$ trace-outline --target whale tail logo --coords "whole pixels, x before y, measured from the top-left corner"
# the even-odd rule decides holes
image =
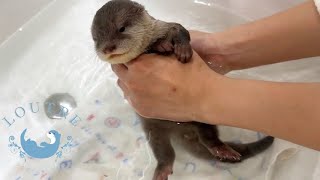
[[[52,156],[58,151],[60,143],[61,134],[58,132],[54,130],[49,131],[47,134],[47,136],[50,140],[50,142],[49,143],[45,142],[41,142],[39,146],[36,141],[30,139],[26,140],[25,141],[25,136],[27,129],[23,129],[25,130],[21,133],[20,138],[21,146],[25,152],[25,153],[34,158],[40,158],[40,159],[44,158],[48,158]]]

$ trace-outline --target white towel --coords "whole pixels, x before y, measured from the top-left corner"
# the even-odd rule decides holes
[[[123,101],[122,94],[116,86],[114,74],[107,65],[97,60],[92,45],[90,34],[90,23],[95,12],[104,2],[100,0],[87,1],[83,0],[75,0],[71,1],[57,0],[51,7],[28,25],[4,46],[0,49],[8,53],[0,53],[0,59],[14,61],[14,67],[10,67],[10,73],[0,84],[0,118],[1,122],[0,127],[0,173],[0,180],[19,179],[52,179],[67,180],[71,179],[116,180],[135,180],[140,179],[147,180],[151,179],[155,164],[154,158],[141,130],[140,125],[136,118],[135,114],[128,104]],[[277,139],[272,147],[265,152],[240,164],[231,165],[214,161],[206,162],[193,157],[178,147],[177,156],[174,167],[174,174],[169,180],[181,179],[188,180],[199,179],[203,180],[216,179],[232,180],[236,179],[261,180],[304,179],[319,180],[320,171],[313,168],[317,167],[319,153],[293,144],[288,142]],[[180,22],[191,28],[215,31],[223,29],[232,25],[243,23],[243,19],[227,8],[218,8],[213,0],[181,0],[178,7],[177,0],[156,1],[141,0],[151,14],[164,20]],[[308,63],[290,63],[283,65],[276,65],[272,68],[258,69],[232,74],[238,77],[249,77],[277,81],[319,81],[320,61],[308,61]],[[72,136],[73,140],[69,149],[61,150],[62,155],[60,159],[55,155],[46,159],[20,159],[18,147],[9,146],[9,136],[15,136],[13,142],[20,146],[20,135],[24,128],[28,128],[26,136],[39,142],[48,141],[45,135],[48,130],[54,129],[62,134],[60,147],[68,143],[67,136]],[[57,120],[52,120],[46,117],[43,111],[43,101],[50,95],[57,92],[68,92],[77,100],[77,107],[67,119]],[[221,134],[223,139],[245,142],[255,140],[260,136],[256,133],[222,126]],[[40,113],[33,113],[30,109],[29,102],[40,102]],[[69,121],[73,114],[77,114],[82,119],[75,127]],[[16,108],[18,116],[22,116],[23,111],[20,107],[24,107],[25,115],[21,118],[16,117]],[[4,121],[4,116],[8,121]]]

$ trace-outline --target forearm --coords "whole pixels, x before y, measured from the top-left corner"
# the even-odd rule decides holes
[[[320,54],[320,17],[313,2],[309,0],[308,2],[288,10],[260,20],[235,27],[219,33],[213,34],[212,38],[215,43],[220,43],[218,53],[225,55],[225,60],[233,70],[241,69],[280,62],[308,57],[319,56]]]
[[[320,83],[278,83],[249,80],[240,80],[225,78],[219,82],[211,83],[207,89],[211,91],[204,93],[204,102],[201,113],[201,119],[208,123],[232,126],[258,131],[299,144],[315,149],[320,150],[320,129]]]

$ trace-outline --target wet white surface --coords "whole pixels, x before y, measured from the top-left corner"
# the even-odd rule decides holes
[[[1,0],[0,3],[0,28],[1,26],[0,35],[0,42],[4,41],[5,40],[22,25],[32,18],[35,15],[49,3],[53,0],[30,0],[26,1],[20,0]]]
[[[116,87],[114,74],[110,70],[109,66],[98,60],[94,52],[90,32],[91,21],[95,12],[105,1],[97,0],[88,1],[84,0],[57,0],[26,24],[21,27],[11,38],[0,46],[0,99],[1,119],[0,130],[1,134],[0,149],[1,156],[0,167],[1,174],[0,179],[111,179],[150,179],[155,163],[153,156],[143,139],[143,134],[132,110],[122,99],[122,95]],[[177,158],[174,169],[174,174],[170,179],[292,179],[319,179],[313,173],[318,162],[318,153],[278,139],[274,146],[267,152],[238,165],[229,165],[200,161],[190,156],[180,149],[177,154]],[[209,31],[220,31],[226,28],[268,15],[300,1],[262,1],[244,0],[240,1],[186,0],[141,1],[152,15],[163,20],[179,22],[188,28]],[[71,151],[55,162],[55,157],[40,160],[34,159],[22,160],[18,154],[10,153],[8,137],[13,135],[18,146],[20,133],[26,128],[30,129],[29,137],[34,139],[43,140],[49,129],[57,129],[62,135],[61,144],[66,144],[66,136],[71,136],[80,144],[72,147]],[[304,61],[284,63],[231,73],[233,77],[270,80],[275,81],[288,81],[319,82],[320,64],[318,57]],[[71,94],[77,101],[78,107],[64,120],[59,121],[50,119],[46,117],[42,107],[45,98],[54,93],[67,93]],[[241,141],[254,141],[257,137],[256,133],[230,128],[224,128],[222,135],[227,139]],[[38,113],[32,113],[28,108],[30,102],[40,102],[40,109]],[[19,107],[25,107],[25,116],[18,118],[14,111]],[[82,120],[75,126],[68,121],[76,114],[80,116]]]

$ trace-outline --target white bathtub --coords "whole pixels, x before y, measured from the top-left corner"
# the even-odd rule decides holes
[[[0,179],[109,179],[144,179],[149,180],[152,175],[155,161],[132,109],[123,100],[122,95],[115,83],[115,77],[108,65],[98,60],[94,52],[90,32],[91,20],[96,10],[107,1],[97,0],[42,0],[18,1],[0,0],[0,18],[1,22],[0,37],[0,110],[0,154]],[[272,148],[256,157],[237,165],[231,165],[213,162],[206,162],[193,158],[178,147],[177,158],[174,168],[174,174],[169,179],[268,179],[318,179],[318,152],[277,139]],[[154,17],[179,22],[188,28],[209,31],[220,31],[229,27],[266,16],[301,2],[300,0],[290,1],[222,0],[139,0]],[[319,81],[320,63],[318,57],[304,61],[285,63],[230,73],[230,77],[247,78],[277,81]],[[25,128],[29,129],[27,136],[40,142],[46,140],[44,135],[52,128],[61,132],[61,146],[71,143],[67,152],[61,149],[62,157],[55,155],[46,159],[36,159],[25,156],[21,158],[18,153],[23,153],[20,143],[20,134]],[[75,99],[78,105],[67,117],[60,120],[49,119],[45,114],[43,108],[44,100],[53,93],[70,93]],[[222,127],[222,138],[238,141],[248,141],[257,139],[257,133],[233,128]],[[35,106],[39,102],[39,111],[30,108],[30,103]],[[68,137],[72,137],[72,141]]]

